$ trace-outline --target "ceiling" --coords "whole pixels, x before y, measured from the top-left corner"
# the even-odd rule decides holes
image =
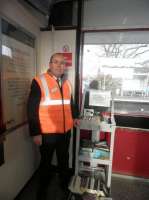
[[[62,8],[64,8],[63,5],[68,5],[67,2],[70,3],[78,0],[18,0],[19,4],[20,3],[34,16],[43,24],[43,26],[49,27],[51,24],[51,23],[55,24],[52,22],[51,22],[53,19],[53,14],[57,19],[57,15],[61,21],[62,17],[59,17],[59,13],[64,19],[64,16],[70,13],[69,12],[69,10],[65,11],[66,10]],[[66,19],[63,20],[67,21],[69,18],[67,15]],[[60,9],[58,10],[54,10],[58,7],[60,7]],[[66,13],[67,11],[68,13]],[[64,21],[63,23],[65,23]]]
[[[50,15],[50,12],[53,6],[54,5],[61,2],[72,1],[74,0],[18,0],[21,4],[26,5],[28,7],[33,7],[31,8],[37,11],[35,12],[38,12],[43,15],[48,16]]]

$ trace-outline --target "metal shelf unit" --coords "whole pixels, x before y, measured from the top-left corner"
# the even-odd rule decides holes
[[[72,180],[69,190],[74,194],[80,193],[78,194],[91,193],[97,195],[98,198],[104,200],[108,199],[111,200],[110,195],[111,182],[112,166],[113,154],[114,142],[115,130],[114,109],[114,105],[112,100],[110,91],[86,90],[84,93],[82,101],[80,126],[77,129],[76,137],[75,168],[75,175]],[[100,153],[101,149],[102,148],[98,148],[101,143],[100,137],[100,133],[109,134],[110,136],[110,141],[106,142],[107,147],[105,155],[108,157],[101,156],[97,157],[93,154],[96,152]],[[87,146],[82,146],[82,141],[80,135],[81,130],[89,130],[92,138],[88,140],[91,142],[91,149]],[[81,186],[85,176],[86,185]],[[108,115],[104,115],[106,112]]]
[[[90,164],[90,169],[97,167],[99,165],[105,165],[106,169],[107,167],[106,174],[106,187],[109,188],[111,187],[111,179],[112,169],[113,151],[114,146],[115,128],[115,124],[108,124],[104,122],[101,122],[99,125],[99,129],[94,130],[89,128],[87,124],[87,129],[85,129],[85,127],[81,127],[81,126],[77,128],[76,148],[76,158],[75,169],[75,173],[76,177],[79,173],[79,170],[86,170],[85,167],[80,167],[80,163],[83,162],[91,163]],[[80,155],[80,132],[82,128],[84,129],[82,130],[89,130],[93,132],[90,134],[94,134],[94,132],[101,132],[110,133],[111,138],[110,136],[109,154],[109,158],[107,159],[93,158],[89,156],[84,155]]]

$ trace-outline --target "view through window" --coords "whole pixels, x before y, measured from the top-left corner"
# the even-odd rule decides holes
[[[99,89],[107,90],[111,90],[114,97],[133,98],[131,97],[140,98],[149,98],[149,44],[100,44],[96,45],[86,44],[85,43],[83,53],[83,89],[89,86],[89,83],[93,80],[97,80],[99,84]]]

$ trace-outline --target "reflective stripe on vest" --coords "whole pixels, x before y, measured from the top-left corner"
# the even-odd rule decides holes
[[[50,99],[49,89],[47,83],[46,79],[45,78],[44,74],[43,74],[38,77],[40,78],[44,91],[45,95],[45,99],[49,98]]]
[[[62,104],[66,105],[70,104],[70,100],[52,100],[48,98],[46,99],[42,102],[39,104],[42,106],[55,105],[62,105]]]

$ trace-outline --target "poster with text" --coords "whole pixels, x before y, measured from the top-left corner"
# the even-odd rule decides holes
[[[17,40],[13,39],[13,38],[6,35],[2,34],[2,77],[1,75],[2,83],[2,102],[4,122],[7,130],[23,123],[26,121],[26,105],[31,82],[32,78],[35,74],[35,52],[34,48]]]

